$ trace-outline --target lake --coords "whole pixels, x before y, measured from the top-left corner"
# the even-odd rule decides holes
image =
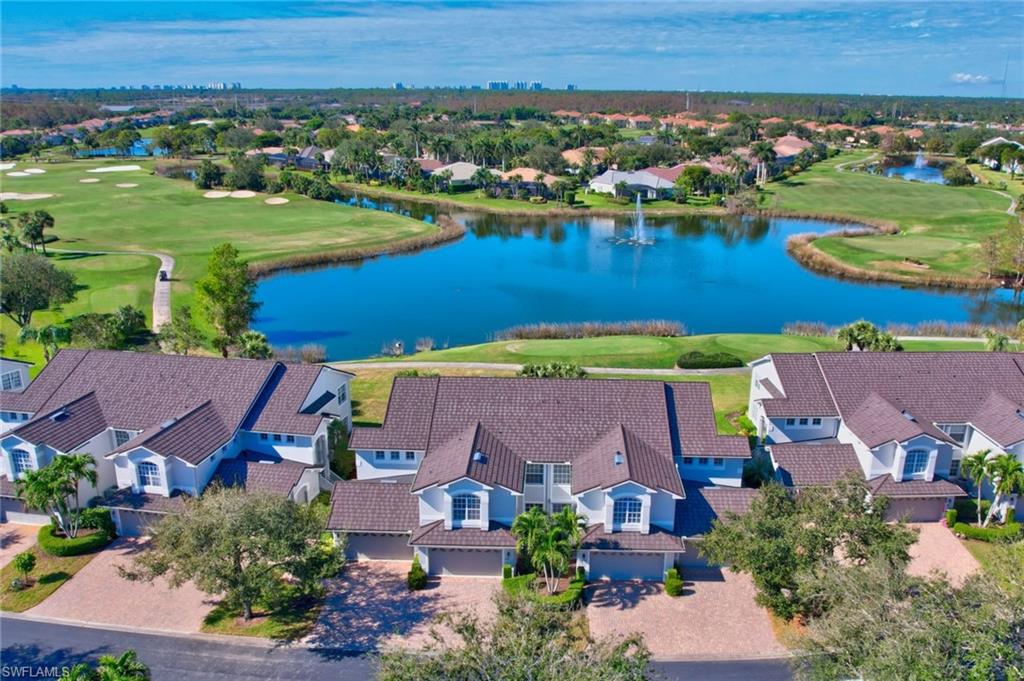
[[[691,333],[728,332],[778,332],[786,322],[801,320],[838,324],[865,317],[879,324],[933,320],[1017,323],[1021,310],[1007,290],[976,292],[921,289],[840,280],[806,271],[785,253],[785,239],[798,232],[834,230],[844,225],[811,220],[739,217],[648,218],[645,236],[655,243],[637,247],[615,242],[631,232],[630,218],[579,218],[525,217],[454,213],[469,229],[462,240],[417,253],[383,257],[318,269],[281,273],[260,281],[257,296],[263,304],[254,325],[276,346],[322,343],[333,360],[377,355],[385,345],[401,339],[409,353],[418,338],[431,337],[437,347],[488,341],[493,332],[520,323],[669,318],[684,323]],[[434,209],[421,203],[404,202],[385,206],[423,220],[433,217]]]
[[[894,177],[906,180],[937,184],[947,184],[942,172],[948,164],[929,160],[923,154],[919,154],[911,160],[907,157],[897,157],[883,161],[882,170],[886,177]]]

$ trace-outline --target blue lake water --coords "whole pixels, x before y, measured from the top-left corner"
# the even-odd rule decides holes
[[[928,165],[910,164],[886,168],[883,173],[888,177],[898,177],[907,180],[938,184],[945,184],[946,182],[943,176],[943,169],[939,167]]]
[[[143,138],[133,143],[126,154],[117,148],[111,147],[79,150],[76,154],[79,158],[106,157],[126,156],[131,157],[161,156],[165,155],[166,151],[163,147],[153,147],[153,140],[150,138]]]
[[[963,292],[860,283],[815,274],[802,268],[785,253],[785,238],[798,232],[835,230],[840,225],[810,220],[738,217],[648,219],[646,234],[655,244],[637,247],[614,242],[631,231],[629,218],[531,218],[458,214],[469,230],[462,240],[418,253],[383,257],[352,264],[278,274],[260,282],[257,295],[262,304],[255,325],[276,346],[316,343],[326,345],[331,360],[377,355],[385,343],[400,339],[410,352],[417,338],[431,337],[437,346],[485,342],[495,330],[524,323],[665,318],[682,322],[692,332],[778,332],[786,322],[801,320],[838,324],[864,317],[878,323],[936,320],[1016,323],[1022,310],[1009,291]],[[422,219],[433,210],[418,203],[393,207]]]

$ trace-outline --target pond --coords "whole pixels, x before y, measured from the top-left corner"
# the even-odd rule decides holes
[[[633,232],[630,218],[517,217],[455,213],[468,229],[462,240],[414,254],[389,256],[312,270],[282,273],[260,281],[257,296],[262,303],[255,325],[276,346],[322,343],[332,360],[372,356],[397,339],[411,352],[418,338],[431,337],[437,347],[488,341],[494,331],[518,324],[591,320],[668,319],[680,321],[692,332],[778,332],[787,321],[806,320],[838,324],[864,317],[877,323],[937,320],[1015,323],[1021,313],[1009,290],[974,292],[916,289],[841,280],[806,271],[785,253],[786,237],[800,232],[833,230],[843,226],[820,221],[776,218],[727,217],[647,218],[644,236],[652,245],[632,245],[621,242]],[[421,203],[403,202],[385,207],[423,219],[432,218],[434,209]]]
[[[886,177],[898,177],[906,180],[937,184],[947,184],[942,172],[947,164],[926,159],[923,154],[918,154],[916,158],[898,157],[894,159],[887,159],[882,165],[882,171]]]
[[[76,156],[80,158],[105,157],[117,157],[121,156],[134,157],[161,156],[165,155],[166,151],[163,147],[153,147],[153,139],[149,138],[143,138],[134,142],[132,146],[125,153],[114,147],[110,147],[80,150],[76,152]]]

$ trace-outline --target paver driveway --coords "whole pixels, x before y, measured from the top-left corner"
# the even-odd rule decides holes
[[[653,582],[611,582],[588,585],[586,592],[587,611],[591,634],[596,637],[623,636],[633,632],[641,633],[654,656],[659,659],[746,659],[784,656],[788,651],[774,638],[767,612],[754,603],[755,590],[749,577],[725,570],[692,568],[684,571],[685,594],[675,599],[664,594],[662,584]]]
[[[13,523],[2,523],[0,527],[0,568],[8,564],[14,556],[28,549],[36,543],[39,530],[39,526]]]
[[[341,578],[332,580],[320,619],[306,642],[313,646],[357,650],[370,650],[393,645],[418,648],[428,642],[433,619],[442,612],[470,612],[485,621],[495,615],[491,596],[500,585],[498,578],[455,577],[432,578],[425,590],[410,592],[405,583],[409,562],[366,562],[349,564]]]
[[[118,574],[117,565],[128,565],[133,554],[144,549],[144,541],[136,539],[118,539],[42,603],[29,610],[26,614],[61,619],[178,632],[198,632],[203,619],[213,606],[211,598],[188,583],[177,589],[169,589],[165,580],[159,579],[151,583],[127,581]]]
[[[949,529],[941,523],[920,523],[910,525],[919,530],[918,541],[910,547],[911,562],[907,569],[910,574],[924,577],[934,570],[945,573],[954,585],[960,585],[966,578],[980,569],[979,563]]]

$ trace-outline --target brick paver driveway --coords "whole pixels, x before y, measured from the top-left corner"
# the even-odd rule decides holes
[[[14,556],[28,549],[36,543],[39,530],[39,526],[13,523],[2,523],[0,527],[0,568],[8,564]]]
[[[683,596],[672,598],[663,593],[663,584],[651,582],[612,582],[589,585],[586,591],[587,612],[591,634],[596,637],[623,636],[633,632],[641,633],[654,656],[659,659],[746,659],[783,656],[788,652],[774,637],[766,611],[754,603],[755,591],[749,577],[724,570],[694,568],[684,572],[685,588]]]
[[[409,562],[366,562],[350,564],[340,579],[332,580],[320,619],[306,642],[313,646],[357,650],[371,650],[392,645],[419,647],[428,642],[433,619],[442,612],[470,612],[484,620],[494,617],[494,607],[490,597],[500,585],[500,580],[492,578],[458,577],[432,578],[425,590],[409,592],[405,580]]]
[[[94,623],[109,624],[147,629],[180,632],[197,632],[213,604],[208,596],[188,583],[177,589],[170,589],[162,579],[149,583],[127,581],[118,574],[117,565],[128,565],[133,554],[144,549],[144,542],[137,539],[119,539],[98,555],[78,573],[43,602],[26,612],[31,615]]]
[[[910,575],[925,576],[934,570],[946,573],[953,585],[960,585],[970,575],[977,571],[980,567],[977,561],[949,529],[941,523],[921,523],[910,525],[919,530],[918,541],[910,547],[911,562],[908,568]]]

